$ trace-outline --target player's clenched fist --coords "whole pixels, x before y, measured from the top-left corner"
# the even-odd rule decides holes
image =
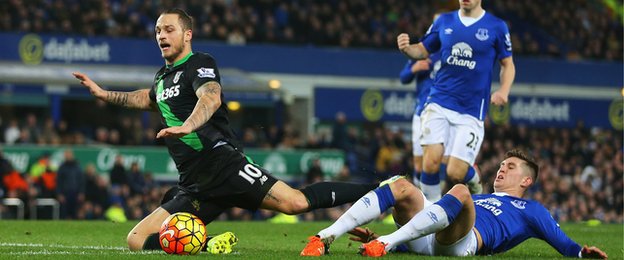
[[[402,52],[406,52],[406,49],[409,47],[410,43],[410,38],[408,34],[404,33],[398,35],[397,39],[398,49]]]

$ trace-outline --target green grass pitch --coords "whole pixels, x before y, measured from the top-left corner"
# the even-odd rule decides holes
[[[31,259],[124,259],[128,258],[159,259],[178,257],[167,255],[162,251],[129,252],[126,248],[125,236],[136,222],[116,223],[101,221],[23,221],[1,220],[2,233],[0,237],[0,259],[26,258]],[[228,259],[295,259],[305,244],[308,236],[330,224],[329,222],[301,222],[297,224],[272,224],[265,222],[214,222],[207,226],[208,234],[215,234],[231,230],[241,239],[231,255],[213,255],[203,252],[197,256],[189,257]],[[595,245],[606,251],[610,259],[624,259],[624,225],[613,224],[590,227],[584,224],[565,224],[561,227],[571,238],[581,244]],[[496,255],[494,259],[532,259],[536,258],[545,259],[562,258],[556,251],[543,241],[532,239],[504,254]],[[338,239],[331,247],[331,255],[322,259],[365,259],[356,254],[358,243],[352,242],[346,236]],[[392,225],[374,223],[367,226],[379,233],[387,233],[395,229]],[[415,259],[415,254],[390,254],[385,258],[398,259]],[[441,260],[449,257],[436,257]]]

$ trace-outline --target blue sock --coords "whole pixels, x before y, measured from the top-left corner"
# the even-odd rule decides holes
[[[427,185],[436,185],[440,183],[440,175],[438,174],[431,174],[424,172],[421,175],[421,182]]]
[[[440,177],[438,178],[441,180],[446,180],[447,176],[447,170],[446,172],[447,165],[445,163],[441,163],[439,167],[439,171],[438,172]]]
[[[421,173],[417,171],[413,171],[413,179],[421,180],[420,179]]]
[[[447,215],[447,216],[449,223],[453,223],[454,220],[460,212],[463,205],[462,204],[458,199],[453,196],[449,194],[445,194],[441,199],[434,203],[438,205],[443,208]]]
[[[374,190],[378,198],[379,202],[379,206],[380,212],[384,212],[395,204],[395,199],[390,188],[390,185],[384,185],[380,187],[379,187]]]
[[[463,180],[463,183],[467,183],[473,178],[475,174],[475,170],[473,166],[470,166]]]

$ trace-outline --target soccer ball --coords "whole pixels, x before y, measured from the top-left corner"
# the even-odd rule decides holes
[[[184,212],[179,212],[171,215],[162,224],[159,234],[159,239],[162,249],[169,254],[192,255],[199,253],[206,241],[207,235],[205,226],[201,220],[196,216],[190,213]]]

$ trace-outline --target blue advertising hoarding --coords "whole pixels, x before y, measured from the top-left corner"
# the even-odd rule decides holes
[[[288,46],[253,44],[242,46],[233,46],[223,43],[195,40],[192,47],[196,51],[208,52],[216,58],[219,67],[223,68],[230,67],[252,72],[280,73],[310,75],[326,75],[397,78],[407,58],[395,49],[358,49],[324,48],[309,46]],[[0,52],[0,60],[21,62],[25,64],[60,63],[129,65],[163,66],[163,61],[154,39],[143,39],[36,34],[0,33],[0,40],[7,51]],[[601,86],[620,88],[624,85],[623,69],[624,65],[620,62],[569,61],[513,57],[519,72],[515,79],[515,83],[530,83]],[[492,77],[498,82],[498,67]]]
[[[613,128],[621,130],[624,121],[623,117],[624,103],[621,97],[612,100],[596,99],[582,99],[555,97],[510,96],[508,104],[502,107],[490,106],[489,117],[496,124],[510,123],[515,126],[521,124],[539,127],[575,127],[578,121],[583,121],[586,126],[593,127]],[[384,122],[388,121],[395,122],[407,122],[411,121],[414,107],[418,102],[412,91],[394,90],[383,90],[329,87],[316,87],[314,93],[314,116],[320,120],[333,120],[337,112],[344,112],[350,121]]]
[[[593,127],[611,128],[619,130],[623,130],[623,120],[624,103],[621,97],[612,100],[592,99],[583,99],[551,97],[510,96],[508,104],[502,107],[490,106],[489,117],[495,124],[501,124],[510,123],[515,126],[520,124],[541,127],[575,127],[579,121],[583,121],[586,126]]]
[[[337,112],[343,112],[347,116],[348,120],[376,122],[381,121],[407,122],[412,120],[413,111],[418,101],[413,91],[399,90],[388,90],[362,89],[327,87],[316,87],[314,91],[314,116],[321,120],[330,120],[334,119]]]

